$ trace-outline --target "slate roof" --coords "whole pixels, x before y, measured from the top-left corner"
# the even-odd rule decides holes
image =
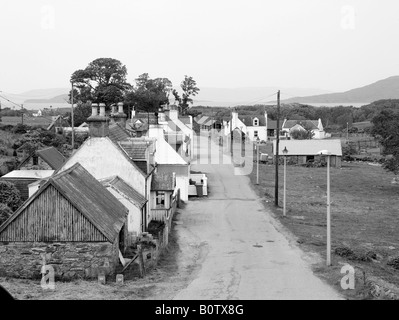
[[[14,213],[0,229],[2,231],[33,201],[51,184],[91,222],[110,242],[114,242],[126,220],[127,210],[110,192],[85,169],[78,162],[70,168],[49,178],[45,184],[30,198]]]
[[[130,136],[126,129],[122,127],[119,123],[113,123],[109,125],[109,138],[114,142],[125,140],[129,138]]]
[[[217,121],[212,119],[210,120],[205,123],[203,123],[203,125],[208,126],[214,125],[213,124]]]
[[[49,164],[52,169],[56,170],[60,168],[64,163],[66,159],[57,149],[53,147],[49,147],[49,148],[38,150],[36,151],[36,155],[43,159],[43,160]]]
[[[318,151],[326,150],[330,151],[332,155],[342,156],[341,140],[327,140],[325,139],[321,140],[312,139],[308,140],[280,140],[279,145],[279,155],[283,155],[283,151],[286,146],[288,151],[288,155],[317,155]],[[273,141],[274,146],[273,150],[275,155],[275,141]]]
[[[139,208],[142,208],[147,202],[147,201],[144,196],[143,196],[131,186],[124,181],[123,179],[118,176],[113,176],[108,178],[102,179],[100,181],[104,187],[111,187],[121,194],[133,201]]]
[[[37,150],[33,152],[32,152],[26,157],[22,160],[18,167],[19,168],[23,166],[27,161],[32,158],[35,154],[48,164],[52,169],[57,170],[62,167],[63,164],[65,163],[66,159],[56,148],[52,147],[46,147],[48,148]]]
[[[242,116],[238,116],[239,119],[247,126],[254,126],[253,123],[253,121],[256,117],[259,121],[259,126],[265,126],[266,124],[266,120],[264,114],[262,115],[257,115],[245,116],[247,115]]]
[[[123,149],[130,158],[134,160],[145,160],[146,158],[146,153],[147,149],[151,149],[148,151],[151,151],[152,146],[153,142],[151,141],[128,140],[127,140],[125,141],[120,141],[118,142],[119,146]]]
[[[305,128],[305,127],[311,129],[318,129],[318,120],[287,120],[284,124],[283,129],[290,129],[293,127],[298,124]]]
[[[172,173],[155,173],[153,176],[151,184],[151,191],[173,191],[175,187],[175,183],[176,183],[174,174]]]

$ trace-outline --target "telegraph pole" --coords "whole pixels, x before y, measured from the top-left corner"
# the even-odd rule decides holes
[[[72,89],[71,94],[71,120],[72,132],[71,130],[72,138],[72,151],[74,148],[74,92],[73,83],[71,79],[71,85]]]
[[[280,89],[277,93],[277,126],[276,143],[276,147],[275,166],[275,206],[278,206],[278,179],[279,159],[279,132],[280,112]]]
[[[24,117],[23,104],[21,104],[21,118],[22,126],[24,123]]]

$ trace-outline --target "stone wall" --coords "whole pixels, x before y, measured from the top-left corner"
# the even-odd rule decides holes
[[[41,268],[45,259],[46,265],[50,265],[54,268],[56,280],[69,280],[79,278],[96,278],[99,272],[109,275],[114,274],[118,261],[118,238],[114,243],[104,242],[99,243],[87,242],[34,243],[30,242],[20,242],[0,243],[0,276],[37,279],[41,278]]]

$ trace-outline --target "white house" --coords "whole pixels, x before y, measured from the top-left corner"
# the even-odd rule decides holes
[[[315,120],[289,120],[285,119],[282,126],[282,130],[287,138],[291,137],[291,133],[296,130],[300,130],[303,131],[307,130],[311,130],[313,134],[312,139],[325,139],[332,136],[330,134],[326,134],[323,127],[321,119]]]
[[[170,144],[167,143],[164,137],[164,131],[161,125],[157,126],[153,125],[154,126],[150,126],[148,133],[150,138],[156,138],[156,146],[155,161],[157,165],[157,173],[175,173],[176,177],[176,184],[180,191],[181,200],[188,201],[188,191],[190,168],[190,164],[185,161],[173,148]]]
[[[150,194],[151,182],[153,170],[149,172],[144,169],[146,168],[141,169],[116,142],[112,141],[109,135],[109,131],[108,118],[105,117],[105,105],[100,104],[100,114],[97,114],[97,106],[92,104],[92,114],[88,119],[90,130],[90,136],[80,147],[63,165],[57,172],[65,171],[76,163],[80,163],[86,170],[98,180],[114,176],[118,176],[133,188],[147,200],[149,200]],[[148,227],[150,210],[148,201],[146,207],[146,218],[144,224]]]
[[[226,136],[236,129],[238,129],[244,134],[252,141],[267,141],[268,137],[268,130],[267,126],[268,120],[266,111],[263,115],[257,115],[249,116],[247,115],[243,116],[239,116],[237,110],[233,110],[231,116],[231,121],[223,121],[224,133]]]

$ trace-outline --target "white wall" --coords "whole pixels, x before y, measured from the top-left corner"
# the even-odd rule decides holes
[[[101,179],[116,175],[117,175],[130,185],[142,195],[145,196],[145,178],[140,169],[134,167],[130,160],[128,160],[116,146],[107,138],[89,138],[84,143],[67,161],[60,170],[60,172],[64,171],[79,162],[85,169],[97,179]],[[148,199],[149,191],[146,198]]]
[[[254,135],[255,131],[258,131],[258,136],[261,141],[263,141],[261,140],[267,141],[267,133],[266,126],[247,126],[246,129],[248,131],[244,132],[247,133],[251,141],[256,141],[256,139]]]
[[[129,213],[128,214],[128,224],[127,228],[129,233],[135,233],[136,236],[139,236],[141,233],[141,227],[142,219],[141,210],[133,203],[124,197],[114,189],[111,187],[107,187],[108,191],[109,191],[127,208],[128,208]]]

